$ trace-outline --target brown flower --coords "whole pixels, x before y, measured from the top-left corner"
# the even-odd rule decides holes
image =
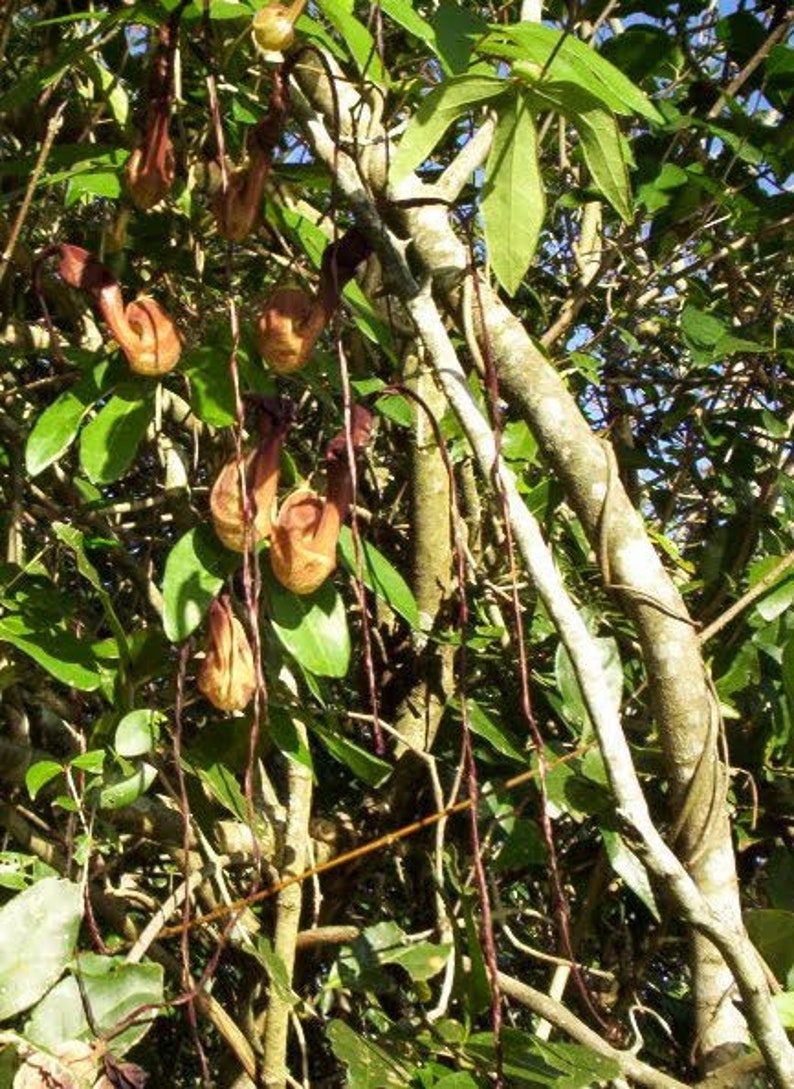
[[[310,489],[299,489],[286,498],[280,509],[277,521],[273,527],[270,555],[274,575],[282,585],[298,594],[310,594],[320,586],[336,567],[336,548],[340,531],[353,497],[352,477],[347,452],[347,434],[343,429],[330,443],[326,455],[328,464],[326,496],[324,500]],[[357,451],[366,447],[371,429],[371,417],[368,411],[355,405],[351,425],[352,450]]]
[[[155,112],[149,122],[142,141],[131,153],[125,168],[125,176],[130,196],[137,207],[147,211],[163,200],[172,187],[176,173],[173,145],[168,132],[169,120],[168,113]]]
[[[306,0],[294,0],[293,4],[270,3],[259,10],[254,17],[252,29],[252,33],[255,45],[264,52],[284,52],[294,43],[294,24],[304,7]]]
[[[257,679],[253,653],[243,626],[234,614],[228,596],[224,595],[211,603],[209,611],[209,621],[206,651],[197,679],[197,688],[219,710],[226,711],[243,710],[251,700],[257,687]]]
[[[302,368],[308,362],[312,351],[330,316],[323,304],[300,288],[278,288],[270,296],[257,317],[256,328],[258,350],[276,373],[287,374]]]
[[[108,269],[84,248],[68,244],[57,246],[61,259],[58,272],[67,284],[88,292],[124,353],[132,371],[149,376],[159,376],[169,372],[177,363],[181,353],[182,341],[174,322],[154,299],[142,296],[125,306],[120,286]]]
[[[264,412],[260,440],[254,451],[238,460],[236,454],[224,465],[214,483],[210,497],[211,513],[216,534],[226,547],[243,553],[246,548],[246,527],[241,478],[244,476],[250,504],[249,540],[252,547],[270,536],[278,485],[281,450],[290,419],[281,408],[270,412]]]

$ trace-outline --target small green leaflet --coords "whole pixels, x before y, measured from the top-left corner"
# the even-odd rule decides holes
[[[391,180],[398,183],[424,162],[452,122],[465,113],[470,106],[500,97],[509,89],[509,84],[501,78],[482,75],[474,76],[464,75],[449,79],[426,95],[411,120],[398,148],[391,167]]]
[[[110,483],[120,478],[127,471],[135,457],[138,448],[154,415],[155,405],[155,386],[137,381],[129,381],[118,387],[117,392],[83,430],[80,445],[80,462],[90,481],[96,484]]]
[[[212,599],[219,593],[225,579],[240,563],[241,557],[227,549],[219,542],[210,524],[203,524],[188,531],[173,547],[167,558],[163,583],[163,618],[166,637],[176,643],[186,639],[200,623]]]
[[[322,725],[314,720],[310,726],[323,743],[330,754],[341,763],[348,767],[357,777],[372,787],[377,787],[391,774],[392,766],[355,742],[346,737],[338,731]]]
[[[623,838],[616,832],[603,827],[600,830],[612,868],[625,883],[643,903],[654,918],[660,922],[660,915],[647,870],[639,858],[628,846]]]
[[[496,277],[507,293],[513,295],[520,285],[536,249],[545,211],[545,196],[538,160],[537,134],[531,110],[526,95],[512,92],[501,101],[492,148],[487,162],[482,204],[489,257]]]
[[[64,392],[39,416],[28,437],[25,454],[27,472],[34,477],[61,457],[75,439],[83,418],[104,391],[109,365],[108,360],[103,360],[93,370]]]
[[[402,576],[374,545],[367,541],[361,540],[361,578],[367,588],[378,596],[396,612],[404,618],[413,629],[418,630],[420,626],[419,612],[415,597]],[[356,553],[350,528],[343,525],[339,540],[339,550],[344,564],[353,575],[357,575]]]

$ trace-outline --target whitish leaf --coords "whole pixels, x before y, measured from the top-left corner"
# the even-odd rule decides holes
[[[417,602],[410,588],[402,576],[378,549],[368,541],[361,540],[360,575],[366,587],[376,594],[407,621],[412,628],[420,629],[420,620]],[[339,540],[339,551],[344,564],[354,576],[359,574],[352,534],[349,527],[343,526]]]
[[[90,373],[85,375],[74,385],[59,396],[38,418],[28,437],[25,453],[27,471],[31,476],[35,476],[61,457],[74,440],[84,417],[93,405],[102,395],[109,368],[108,362],[104,360]]]
[[[512,295],[518,289],[536,249],[545,211],[545,198],[538,160],[537,135],[531,111],[524,95],[512,94],[501,102],[492,148],[488,158],[482,200],[486,239],[490,261],[496,277],[507,292]]]
[[[401,140],[391,166],[391,180],[396,182],[406,177],[424,161],[455,119],[465,113],[470,106],[495,99],[504,94],[509,84],[497,77],[482,75],[474,76],[464,75],[451,78],[427,94],[413,116]]]
[[[163,970],[161,965],[128,963],[122,958],[86,954],[79,958],[78,967],[84,992],[96,1029],[100,1034],[109,1033],[128,1015],[145,1005],[157,1005],[163,1001]],[[38,1046],[51,1050],[68,1041],[94,1039],[94,1033],[88,1025],[78,983],[71,975],[58,983],[36,1008],[25,1027],[25,1036]],[[144,1036],[152,1024],[150,1018],[146,1016],[119,1034],[110,1036],[109,1047],[115,1056],[120,1057]]]
[[[645,94],[621,72],[589,46],[569,33],[537,23],[522,22],[506,27],[495,28],[476,46],[479,52],[528,62],[531,67],[524,71],[516,67],[513,74],[526,77],[530,83],[536,83],[541,76],[556,80],[568,80],[597,97],[609,109],[618,114],[638,114],[652,121],[661,122],[661,116]]]
[[[119,755],[127,758],[131,758],[144,755],[152,750],[158,741],[161,723],[165,721],[165,716],[158,711],[147,709],[139,709],[125,715],[116,727],[114,746]]]
[[[60,878],[45,878],[14,897],[0,909],[0,1021],[12,1017],[36,1003],[59,978],[72,956],[83,914],[83,892],[79,885]]]
[[[311,595],[298,595],[284,588],[275,578],[266,566],[261,573],[268,612],[274,632],[284,648],[308,671],[320,676],[345,677],[349,666],[351,647],[345,606],[332,581],[328,580]]]
[[[601,833],[611,866],[618,875],[642,902],[657,921],[661,920],[653,891],[646,868],[638,857],[628,846],[618,833],[602,828]]]
[[[200,623],[211,601],[219,593],[225,578],[240,564],[240,557],[223,547],[209,524],[204,524],[189,530],[174,546],[167,557],[163,585],[163,618],[165,633],[172,642],[179,642],[187,638]]]
[[[116,393],[83,430],[80,443],[80,459],[82,467],[91,482],[97,484],[110,483],[120,478],[129,468],[154,414],[155,396],[153,387],[130,381],[119,387]]]

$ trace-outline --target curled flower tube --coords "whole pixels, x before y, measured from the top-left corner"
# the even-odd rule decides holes
[[[290,421],[288,414],[281,405],[274,408],[263,407],[260,440],[256,448],[246,456],[233,456],[225,463],[213,485],[210,496],[210,507],[215,532],[224,545],[233,551],[244,552],[249,542],[252,547],[269,537],[271,532],[278,485],[281,449]],[[242,485],[244,479],[250,505],[250,522],[246,527],[246,514]]]
[[[179,3],[168,21],[158,29],[158,44],[152,66],[149,84],[147,112],[142,139],[127,161],[125,172],[128,189],[133,202],[141,209],[148,210],[164,199],[173,184],[176,172],[173,146],[169,133],[169,121],[173,96],[173,73],[179,21],[184,3]]]
[[[84,248],[68,244],[62,244],[56,247],[61,257],[58,271],[63,280],[71,286],[88,292],[125,356],[132,371],[139,374],[156,377],[169,372],[177,363],[181,353],[182,341],[174,322],[156,301],[146,296],[141,296],[125,306],[120,286],[108,269]]]
[[[247,166],[234,170],[229,178],[227,186],[216,193],[212,203],[219,234],[230,241],[239,242],[245,239],[253,228],[260,213],[273,151],[279,140],[286,111],[286,89],[279,75],[275,74],[268,113],[255,127],[252,133],[252,148]]]
[[[276,288],[258,314],[256,322],[257,345],[262,356],[277,373],[286,374],[300,369],[308,362],[315,344],[339,305],[343,288],[353,277],[358,266],[372,252],[368,240],[354,227],[337,242],[329,245],[323,253],[318,291],[315,298],[301,288]]]
[[[229,597],[224,595],[212,601],[209,611],[208,635],[205,656],[200,668],[197,680],[197,688],[217,709],[228,712],[245,709],[256,691],[257,679],[253,653],[241,621],[234,615]]]
[[[352,473],[347,454],[347,435],[343,430],[330,443],[327,452],[327,484],[325,500],[309,488],[295,490],[282,504],[272,534],[270,555],[274,575],[284,587],[298,594],[309,594],[315,591],[335,569],[338,537],[353,497]],[[356,452],[367,446],[373,419],[368,411],[359,406],[354,406],[351,424],[352,449]]]

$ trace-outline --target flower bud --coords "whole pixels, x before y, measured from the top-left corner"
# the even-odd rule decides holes
[[[254,17],[252,29],[253,40],[257,48],[263,52],[284,52],[292,45],[295,37],[294,24],[304,5],[305,0],[298,0],[290,5],[271,3],[260,9]]]
[[[259,313],[256,322],[257,345],[260,352],[273,370],[280,374],[287,374],[300,369],[308,362],[312,351],[330,316],[321,303],[300,288],[278,288],[271,295]]]
[[[197,688],[215,707],[222,711],[243,710],[251,700],[257,687],[257,679],[253,653],[243,626],[234,614],[228,596],[224,595],[210,604],[208,635],[205,657],[200,668],[197,680]]]

